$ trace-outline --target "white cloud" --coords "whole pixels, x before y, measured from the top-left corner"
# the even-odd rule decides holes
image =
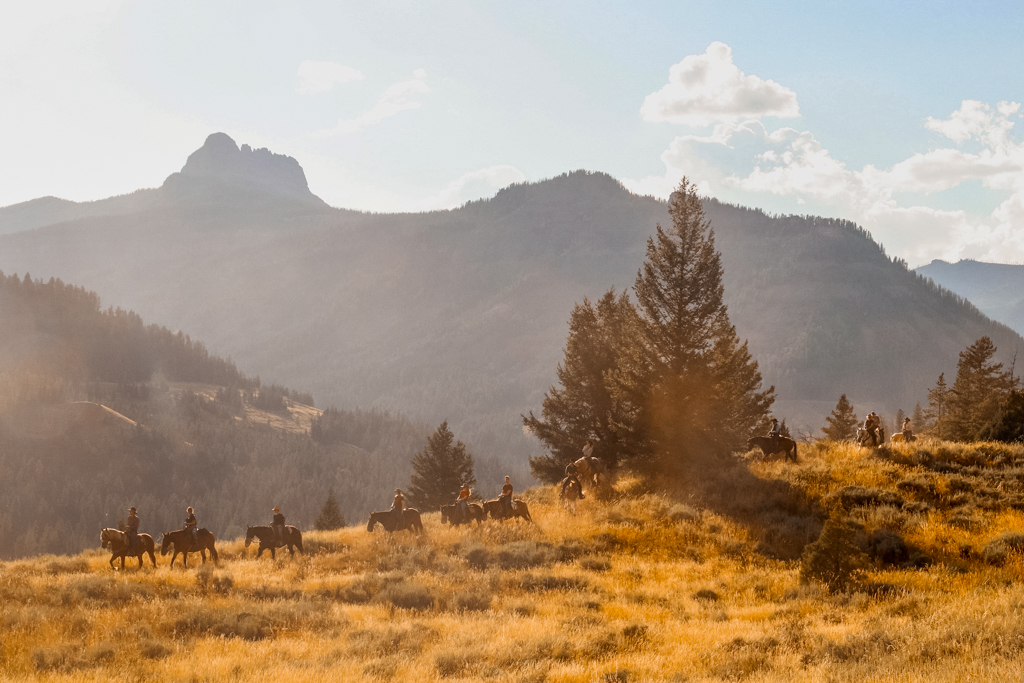
[[[495,165],[464,174],[459,178],[451,182],[436,195],[424,202],[422,209],[430,210],[435,209],[448,209],[457,207],[469,201],[492,196],[496,191],[514,183],[522,182],[526,179],[524,174],[512,165]]]
[[[769,132],[758,120],[718,124],[710,136],[679,135],[662,155],[666,175],[622,182],[633,191],[667,197],[682,176],[711,187],[707,194],[755,205],[763,205],[765,194],[794,201],[796,205],[812,204],[814,211],[842,216],[858,222],[880,239],[889,251],[915,264],[935,258],[973,258],[1000,261],[1024,261],[1024,144],[1013,138],[1014,120],[1020,109],[1019,103],[1001,102],[995,107],[968,99],[946,119],[927,118],[925,126],[959,144],[971,143],[982,148],[976,153],[953,148],[941,148],[915,154],[885,170],[868,165],[857,171],[835,157],[809,132],[786,127]],[[989,215],[974,215],[967,211],[937,208],[923,204],[905,205],[900,201],[901,193],[931,194],[949,190],[969,181],[979,181],[983,186],[1006,193],[1006,197]],[[745,159],[753,168],[744,172],[724,170],[707,159],[718,154],[717,149]]]
[[[305,60],[300,65],[297,73],[299,80],[299,84],[296,90],[299,94],[312,94],[330,91],[337,84],[342,84],[363,79],[363,74],[358,70],[352,67],[327,61],[317,61]]]
[[[425,82],[426,72],[422,69],[416,69],[413,79],[396,83],[385,90],[372,107],[354,119],[340,119],[335,128],[320,132],[319,136],[325,136],[354,133],[362,129],[376,124],[403,111],[419,108],[422,104],[420,97],[432,91]]]
[[[656,92],[646,97],[640,111],[644,121],[669,122],[699,127],[767,116],[785,118],[799,117],[799,109],[795,93],[777,82],[745,74],[736,67],[733,61],[731,48],[723,42],[713,42],[703,55],[689,55],[669,69],[669,83]]]

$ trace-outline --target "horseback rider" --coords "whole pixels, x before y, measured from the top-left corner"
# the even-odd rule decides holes
[[[468,483],[463,483],[456,502],[458,506],[461,516],[461,521],[466,522],[468,519],[468,509],[469,499],[471,495],[471,491]]]
[[[902,427],[902,433],[904,437],[905,441],[911,441],[914,437],[911,427],[911,417],[905,417]]]
[[[135,507],[129,507],[129,516],[126,521],[126,529],[128,540],[128,552],[130,553],[134,551],[137,545],[140,520],[137,515],[137,511]]]
[[[188,531],[192,542],[194,546],[198,546],[197,525],[197,520],[192,507],[187,507],[187,517],[184,524],[184,529]]]
[[[506,516],[511,516],[513,508],[512,499],[513,491],[513,487],[510,482],[510,477],[506,475],[505,480],[499,500],[500,501],[505,512]]]
[[[875,446],[879,445],[880,440],[878,430],[881,425],[879,416],[873,411],[865,418],[864,428],[871,437],[872,442]]]
[[[771,441],[771,445],[773,449],[777,449],[782,430],[782,426],[777,418],[773,417],[771,419],[771,427],[767,436]]]
[[[285,531],[286,521],[285,516],[281,513],[281,509],[278,505],[273,508],[274,514],[271,525],[274,532],[276,547],[283,547],[285,544]]]
[[[396,517],[397,529],[401,530],[406,528],[404,513],[405,506],[404,495],[400,489],[395,489],[395,495],[391,509],[392,514]]]
[[[570,462],[565,469],[565,478],[562,480],[561,485],[562,497],[564,497],[566,489],[574,482],[579,492],[579,498],[581,499],[585,498],[580,481],[578,478],[578,468],[574,462]]]

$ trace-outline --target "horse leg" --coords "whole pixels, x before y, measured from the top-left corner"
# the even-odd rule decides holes
[[[174,563],[176,559],[178,552],[176,548],[172,553],[172,559],[170,563],[170,568],[173,569]]]
[[[187,569],[188,550],[186,550],[182,552],[183,560],[183,568]]]
[[[148,551],[148,553],[151,559],[154,568],[156,568],[156,564],[155,555],[154,551],[150,550],[152,551]]]
[[[205,565],[206,563],[206,552],[205,548],[200,548],[200,551],[202,560],[202,564]]]

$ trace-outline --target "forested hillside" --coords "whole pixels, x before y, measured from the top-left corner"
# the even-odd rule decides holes
[[[74,552],[96,545],[100,528],[117,525],[129,505],[139,507],[143,531],[154,534],[181,527],[186,506],[196,507],[201,523],[219,536],[244,534],[246,524],[267,523],[272,505],[281,505],[290,521],[308,530],[332,487],[348,520],[364,519],[371,509],[387,506],[392,488],[409,483],[411,456],[424,446],[430,428],[380,411],[316,411],[310,397],[242,375],[231,362],[209,354],[203,344],[162,327],[144,324],[138,315],[118,309],[102,310],[97,294],[54,280],[48,282],[0,275],[0,558],[44,552]],[[477,467],[482,480],[498,485],[501,472],[485,457]]]
[[[246,182],[244,161],[195,167],[171,176],[157,192],[163,207],[119,215],[91,216],[0,237],[0,268],[75,281],[148,317],[194,332],[219,353],[230,354],[243,369],[314,394],[325,404],[395,410],[432,425],[447,419],[456,433],[483,454],[502,456],[516,479],[526,477],[526,456],[539,453],[539,444],[522,434],[519,415],[539,406],[544,392],[553,382],[574,303],[633,285],[649,235],[667,219],[665,202],[631,194],[609,175],[579,171],[541,182],[511,186],[492,197],[451,211],[385,215],[336,210],[292,194],[269,193],[266,167]],[[859,410],[910,411],[941,373],[954,370],[958,352],[986,334],[994,340],[1002,360],[1009,361],[1024,339],[890,258],[868,234],[849,222],[811,217],[777,216],[707,200],[705,205],[722,255],[728,314],[759,363],[766,385],[776,386],[775,412],[795,427],[817,429],[843,392]],[[297,188],[296,165],[280,165],[282,187]],[[218,137],[212,144],[220,155],[246,154]]]

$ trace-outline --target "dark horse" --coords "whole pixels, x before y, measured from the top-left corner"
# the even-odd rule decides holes
[[[459,504],[449,504],[440,506],[441,518],[442,523],[446,523],[454,525],[460,525],[464,523],[470,523],[475,520],[480,524],[485,520],[486,514],[482,506],[476,503],[469,503],[467,506],[467,518],[464,519],[459,508]]]
[[[485,502],[483,505],[485,512],[493,519],[521,518],[533,523],[527,503],[519,499],[514,499],[511,513],[507,512],[499,499],[494,499]]]
[[[367,532],[373,532],[377,523],[380,523],[386,531],[391,532],[403,530],[409,530],[415,533],[421,533],[424,529],[421,519],[420,513],[414,508],[406,508],[403,513],[404,526],[399,526],[393,511],[376,511],[371,513],[367,525]]]
[[[173,545],[173,552],[170,564],[172,568],[178,554],[183,554],[183,565],[187,568],[187,557],[190,552],[200,552],[204,565],[206,561],[206,553],[208,549],[214,562],[219,566],[219,557],[215,547],[215,537],[207,528],[197,529],[196,537],[198,542],[194,542],[190,531],[184,529],[164,533],[161,538],[161,555],[165,556]]]
[[[284,530],[284,543],[279,544],[272,526],[247,526],[247,532],[244,547],[249,547],[254,537],[260,541],[256,556],[258,560],[264,551],[270,549],[272,559],[276,559],[276,547],[287,547],[292,557],[295,553],[295,547],[304,554],[302,543],[302,535],[298,528],[288,524]]]
[[[564,508],[571,513],[575,513],[576,507],[576,502],[580,499],[581,493],[581,488],[579,482],[575,480],[570,480],[566,487],[559,492],[559,498],[562,500]]]
[[[112,555],[109,562],[111,567],[114,568],[114,560],[119,557],[121,561],[121,570],[125,568],[125,556],[137,557],[139,562],[139,568],[143,567],[144,555],[148,553],[155,568],[156,567],[154,542],[150,534],[138,534],[135,548],[129,551],[128,534],[117,529],[106,528],[101,531],[101,547],[110,548]]]
[[[782,452],[787,458],[797,463],[797,445],[795,441],[789,438],[781,436],[774,438],[763,436],[756,436],[747,440],[747,446],[748,450],[756,447],[760,449],[765,457],[771,456]]]

